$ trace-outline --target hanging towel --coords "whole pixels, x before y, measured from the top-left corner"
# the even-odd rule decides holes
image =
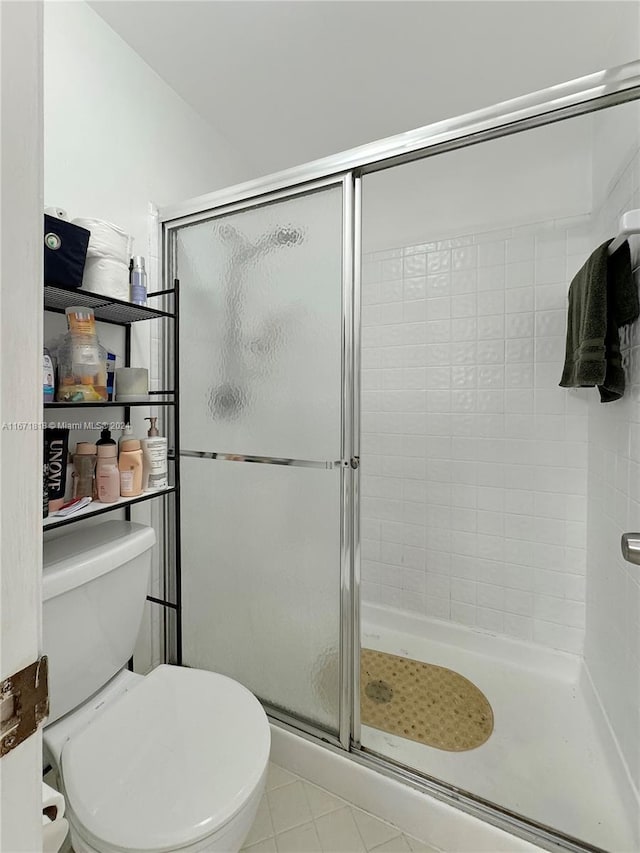
[[[621,358],[618,328],[636,320],[640,312],[637,288],[633,277],[629,245],[626,240],[613,255],[608,255],[608,246],[613,241],[609,240],[593,252],[571,282],[569,296],[565,365],[560,383],[561,387],[589,387],[598,386],[602,403],[620,399],[624,393],[625,381]]]

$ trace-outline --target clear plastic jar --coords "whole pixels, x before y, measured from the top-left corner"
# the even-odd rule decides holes
[[[56,399],[60,402],[97,402],[108,399],[107,386],[107,352],[100,344],[96,333],[93,309],[77,306],[66,308],[67,321],[69,330],[58,350],[58,389]]]

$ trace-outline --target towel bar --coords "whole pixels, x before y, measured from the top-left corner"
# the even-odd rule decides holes
[[[620,219],[619,234],[609,246],[608,251],[610,255],[620,247],[628,237],[640,234],[640,209],[636,209],[625,212]]]
[[[636,565],[640,565],[640,533],[624,533],[621,538],[621,546],[622,554],[625,560]]]

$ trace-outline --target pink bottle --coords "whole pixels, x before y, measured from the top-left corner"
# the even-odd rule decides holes
[[[104,503],[109,503],[117,501],[120,496],[120,473],[118,468],[117,447],[114,442],[113,444],[105,444],[97,446],[96,481],[97,487],[97,500]]]

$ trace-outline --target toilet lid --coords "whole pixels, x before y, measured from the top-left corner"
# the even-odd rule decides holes
[[[117,850],[138,851],[176,851],[217,831],[240,811],[261,780],[267,764],[270,745],[269,723],[260,704],[248,690],[226,676],[194,669],[160,665],[68,741],[62,752],[62,773],[70,809],[89,835]]]

